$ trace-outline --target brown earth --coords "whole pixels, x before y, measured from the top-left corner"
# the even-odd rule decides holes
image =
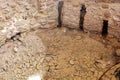
[[[61,27],[63,28],[57,28],[58,10],[58,2],[61,0],[0,0],[0,39],[0,80],[26,80],[32,75],[38,75],[44,80],[115,80],[119,80],[120,72],[120,15],[120,8],[118,0],[64,0],[62,15],[63,25],[67,28]],[[85,18],[84,27],[85,32],[80,31],[76,30],[79,26],[79,22],[80,10],[83,3],[85,3],[87,11]],[[103,20],[108,20],[108,33],[107,37],[102,37],[101,35],[103,24]]]
[[[0,68],[0,79],[3,80],[27,80],[27,79],[30,75],[37,74],[42,75],[42,80],[110,80],[110,78],[112,78],[111,80],[116,80],[115,75],[117,74],[116,69],[120,67],[120,63],[119,65],[120,60],[119,53],[120,45],[119,40],[118,40],[112,36],[109,36],[105,38],[101,37],[101,35],[97,34],[88,33],[82,32],[78,30],[67,28],[56,28],[54,29],[40,29],[33,31],[26,32],[19,35],[18,35],[12,39],[6,41],[6,43],[1,46],[0,55],[1,60],[0,63],[1,67]]]
[[[43,62],[43,70],[45,71],[44,80],[100,80],[98,79],[105,76],[101,76],[108,70],[119,62],[120,58],[115,56],[116,52],[115,53],[116,48],[120,47],[120,43],[116,42],[114,38],[110,40],[109,41],[110,37],[106,38],[103,39],[102,37],[94,35],[81,32],[78,30],[71,29],[65,28],[61,28],[63,29],[42,30],[38,31],[37,34],[42,40],[46,47],[46,56],[44,61]],[[108,80],[110,80],[111,77],[115,77],[114,76],[113,74],[112,76],[106,75],[109,76]],[[115,79],[117,78],[113,79],[111,80],[117,80]],[[102,80],[106,80],[105,78]],[[91,35],[93,36],[90,36]]]

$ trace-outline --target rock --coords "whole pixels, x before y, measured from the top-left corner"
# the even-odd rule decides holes
[[[117,49],[116,51],[116,55],[119,56],[120,56],[120,49]]]
[[[47,57],[44,59],[48,62],[50,62],[51,58],[52,57]]]
[[[4,29],[3,26],[0,26],[0,30],[3,30]]]
[[[107,19],[111,17],[111,15],[109,11],[107,10],[105,11],[104,12],[104,17]]]
[[[120,17],[114,16],[113,15],[113,20],[119,22],[120,21]]]
[[[83,38],[81,36],[77,36],[76,39],[79,40]]]
[[[62,32],[66,33],[67,32],[67,28],[62,28]]]
[[[14,47],[14,52],[17,52],[18,50],[18,48],[16,47]]]
[[[74,65],[74,61],[72,60],[71,59],[69,63],[72,65]]]
[[[110,6],[106,4],[102,4],[102,8],[104,9],[108,9],[109,7]]]

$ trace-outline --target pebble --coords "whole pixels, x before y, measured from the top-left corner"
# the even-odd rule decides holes
[[[51,57],[46,57],[45,59],[48,63],[51,59]]]
[[[115,17],[114,15],[113,20],[119,22],[120,20],[120,18],[116,16]]]
[[[18,48],[16,47],[14,47],[14,52],[17,52],[18,50]]]
[[[67,32],[67,28],[62,28],[62,32],[66,33]]]
[[[103,10],[104,9],[108,9],[109,7],[109,5],[103,4],[102,5]]]
[[[69,63],[72,65],[74,65],[74,61],[72,60],[71,59]]]
[[[117,56],[120,56],[120,49],[117,49],[116,52]]]
[[[76,39],[79,40],[83,38],[81,36],[77,36]]]

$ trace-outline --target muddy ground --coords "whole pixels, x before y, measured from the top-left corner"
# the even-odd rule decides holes
[[[119,61],[120,63],[120,41],[113,36],[109,35],[107,37],[103,37],[99,34],[91,33],[86,33],[75,29],[65,28],[56,28],[54,29],[43,29],[31,30],[27,32],[22,33],[18,35],[17,35],[11,39],[7,40],[6,43],[1,46],[0,53],[0,59],[1,57],[0,64],[0,80],[27,80],[30,75],[39,74],[42,78],[42,80],[119,80],[120,72],[119,70],[120,66]]]

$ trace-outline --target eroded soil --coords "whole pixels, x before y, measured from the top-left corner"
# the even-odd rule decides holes
[[[13,40],[9,40],[1,47],[0,52],[0,59],[1,57],[0,64],[0,79],[3,80],[27,80],[29,76],[34,74],[38,74],[42,76],[42,80],[115,80],[119,79],[119,71],[120,63],[119,65],[120,59],[120,45],[119,40],[109,35],[105,38],[98,34],[86,33],[78,30],[66,28],[56,28],[54,29],[40,29],[23,33],[14,39]]]
[[[63,28],[61,29],[45,30],[43,31],[41,30],[37,32],[37,34],[42,40],[46,47],[46,55],[43,65],[44,71],[47,73],[44,75],[44,79],[47,80],[100,80],[107,80],[104,78],[105,79],[101,78],[107,71],[109,69],[118,63],[119,63],[120,58],[115,56],[116,52],[116,47],[117,49],[120,45],[120,43],[116,42],[118,41],[112,37],[112,38],[113,39],[109,40],[111,37],[104,38],[99,35],[88,34],[86,33],[81,32],[78,30]],[[111,76],[110,77],[108,74],[107,79],[110,80],[111,77],[114,77],[114,74]],[[113,79],[111,80],[117,80],[115,79],[117,78]],[[108,79],[108,75],[109,77]]]

